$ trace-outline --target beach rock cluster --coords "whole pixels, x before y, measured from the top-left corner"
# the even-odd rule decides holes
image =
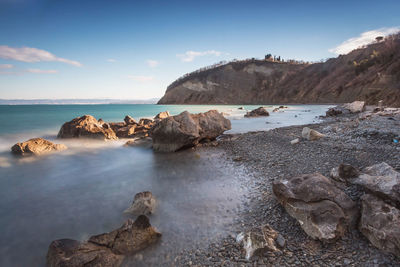
[[[57,151],[61,151],[67,149],[66,145],[60,144],[55,144],[49,141],[42,138],[33,138],[24,142],[15,144],[11,149],[12,153],[23,156],[36,155],[40,155],[49,153]]]
[[[111,232],[90,237],[88,241],[80,242],[76,240],[66,239],[55,240],[50,244],[47,255],[47,266],[52,267],[56,267],[63,266],[67,267],[88,266],[121,266],[126,255],[131,255],[145,248],[159,240],[162,235],[155,228],[151,226],[149,220],[145,215],[141,215],[134,221],[129,219],[119,228]]]
[[[269,112],[263,107],[260,107],[258,108],[246,113],[244,116],[247,117],[256,117],[265,116],[269,116]]]
[[[222,114],[215,110],[211,110],[207,112],[196,114],[190,114],[189,112],[185,111],[178,115],[168,117],[160,121],[152,128],[151,135],[153,142],[153,148],[155,151],[168,152],[173,152],[185,148],[194,146],[204,141],[209,141],[213,140],[227,130],[231,129],[231,124],[229,120],[225,118]]]

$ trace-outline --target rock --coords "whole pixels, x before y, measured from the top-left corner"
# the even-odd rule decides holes
[[[244,107],[240,107],[237,109],[241,110],[244,110]]]
[[[119,128],[116,133],[117,137],[122,138],[131,138],[135,136],[136,130],[136,125],[135,124],[133,125],[129,125],[125,127]]]
[[[348,179],[354,178],[358,176],[359,175],[359,171],[355,168],[352,166],[348,164],[341,164],[337,167],[332,169],[330,173],[330,177],[335,180],[338,181],[343,182],[347,182]]]
[[[47,255],[47,266],[54,267],[63,266],[67,267],[88,266],[119,266],[121,265],[125,255],[130,255],[140,250],[145,248],[159,239],[161,235],[155,228],[150,225],[149,220],[146,216],[141,215],[135,221],[128,219],[123,226],[109,233],[93,236],[87,242],[81,242],[69,239],[62,239],[53,241],[49,247]]]
[[[155,209],[156,205],[156,200],[153,196],[151,192],[147,191],[143,192],[141,192],[136,194],[133,201],[132,205],[127,209],[123,212],[125,213],[129,213],[135,215],[148,215],[153,213]]]
[[[127,141],[124,146],[136,147],[151,148],[152,146],[152,138],[148,137],[145,137],[141,138],[136,138],[132,140]]]
[[[335,240],[343,235],[349,226],[354,226],[357,218],[357,211],[355,207],[355,203],[342,191],[338,188],[326,177],[318,173],[308,174],[273,182],[273,192],[280,203],[290,215],[299,221],[300,225],[307,234],[312,238],[327,242]]]
[[[121,128],[123,128],[127,126],[128,125],[124,122],[110,122],[112,123],[108,123],[108,127],[107,128],[111,128],[114,132],[116,132]],[[106,128],[105,125],[103,123],[103,127]]]
[[[244,116],[247,117],[254,117],[265,116],[269,116],[269,114],[267,110],[264,107],[260,107],[258,108],[246,113]]]
[[[365,102],[363,101],[355,101],[351,103],[344,104],[343,107],[347,109],[352,113],[359,113],[364,111],[365,109]]]
[[[163,111],[165,112],[161,112],[154,117],[155,122],[156,121],[161,120],[163,119],[171,116],[169,112],[167,111]]]
[[[361,202],[362,206],[361,213],[361,218],[359,228],[362,234],[376,247],[387,252],[395,254],[396,256],[400,257],[400,210],[386,203],[373,195],[367,194],[361,197]]]
[[[137,121],[136,123],[135,119],[128,115],[126,115],[124,119],[124,123],[125,121],[126,125],[130,125],[137,124]]]
[[[190,114],[189,112],[185,111],[178,115],[165,118],[154,126],[151,132],[151,136],[153,139],[153,149],[157,151],[170,152],[197,145],[201,141],[205,139],[213,140],[227,130],[231,129],[231,124],[228,119],[224,118],[222,114],[215,110],[211,110],[207,112],[196,114]]]
[[[74,119],[69,122],[64,123],[59,132],[57,136],[59,138],[90,138],[106,140],[116,140],[117,136],[113,130],[108,128],[104,128],[103,125],[98,122],[93,116],[89,115],[85,115]]]
[[[149,126],[151,127],[154,122],[152,119],[142,118],[139,120],[139,125],[145,126]]]
[[[297,144],[301,141],[299,140],[301,139],[297,138],[289,142],[293,145],[296,144]]]
[[[302,136],[303,138],[308,140],[311,141],[317,140],[325,136],[325,135],[320,133],[315,130],[311,129],[307,127],[304,127],[302,131]]]
[[[243,246],[246,252],[246,259],[248,260],[256,253],[265,250],[274,251],[272,252],[279,251],[276,241],[279,235],[278,232],[268,225],[265,225],[260,228],[255,228],[248,232],[244,233],[243,232],[238,235],[236,239],[238,243],[242,243]]]
[[[329,108],[327,112],[326,110],[326,115],[327,117],[331,116],[335,116],[339,115],[343,113],[343,111],[337,107],[332,107],[334,108]]]
[[[35,155],[40,155],[49,153],[57,151],[61,151],[67,149],[67,146],[66,146],[62,144],[55,144],[47,140],[40,138],[34,138],[27,141],[20,143],[18,143],[11,147],[11,149],[12,153],[24,156]]]
[[[384,162],[373,165],[364,169],[362,174],[357,177],[348,180],[350,183],[359,185],[371,193],[387,201],[391,202],[400,207],[400,173],[394,170],[391,166]]]

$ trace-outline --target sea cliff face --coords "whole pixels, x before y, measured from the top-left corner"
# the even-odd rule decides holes
[[[355,50],[346,55],[330,59],[323,63],[305,64],[297,64],[282,62],[273,62],[261,60],[254,60],[231,62],[227,64],[200,72],[196,72],[174,82],[168,87],[164,96],[160,99],[159,104],[245,104],[290,103],[337,103],[350,102],[356,100],[363,100],[370,104],[375,104],[380,100],[384,100],[385,105],[400,106],[400,33],[381,42],[372,44],[366,47]]]

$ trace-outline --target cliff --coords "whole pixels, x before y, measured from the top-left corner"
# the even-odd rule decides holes
[[[366,47],[354,50],[348,54],[330,59],[323,63],[303,64],[296,64],[281,62],[273,62],[261,60],[253,60],[232,62],[210,69],[193,73],[172,83],[167,89],[165,95],[160,99],[159,104],[246,104],[301,103],[337,103],[350,102],[356,100],[364,100],[369,104],[375,104],[382,99],[386,105],[400,106],[400,33],[389,37],[378,43],[371,44]]]

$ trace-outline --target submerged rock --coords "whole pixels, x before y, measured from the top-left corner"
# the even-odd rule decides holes
[[[299,221],[300,225],[303,229],[310,237],[324,241],[333,241],[343,236],[347,228],[354,225],[357,218],[357,211],[355,207],[355,203],[341,190],[334,185],[328,178],[318,173],[308,174],[273,182],[273,192],[280,203],[290,215]]]
[[[136,194],[133,201],[131,206],[123,212],[135,215],[148,215],[153,213],[155,209],[157,201],[156,200],[153,196],[151,192],[148,191],[142,192]]]
[[[280,250],[276,247],[283,247],[285,243],[284,238],[276,231],[268,225],[265,225],[260,228],[256,228],[248,232],[244,233],[240,233],[236,238],[237,242],[242,243],[243,246],[246,252],[246,259],[249,260],[254,254],[264,250],[268,250],[274,252]]]
[[[265,116],[269,116],[269,114],[267,110],[264,107],[260,107],[258,108],[246,113],[244,116],[247,117],[254,117]]]
[[[344,104],[343,106],[344,108],[349,110],[352,113],[359,113],[364,111],[365,109],[365,102],[363,101],[353,101],[355,102]]]
[[[146,216],[142,215],[134,221],[129,219],[119,228],[111,232],[90,237],[88,241],[84,242],[68,239],[62,239],[53,241],[50,245],[47,255],[47,266],[54,267],[63,266],[67,267],[88,266],[119,266],[121,265],[125,255],[130,255],[145,248],[158,240],[162,236],[155,228],[150,225],[149,220]]]
[[[400,257],[400,210],[386,203],[373,195],[367,194],[361,197],[362,209],[361,214],[361,218],[359,226],[360,232],[376,247],[380,249],[394,254]]]
[[[69,122],[64,123],[59,132],[57,136],[59,138],[90,138],[106,140],[114,140],[118,138],[115,133],[112,129],[103,127],[103,124],[100,124],[93,116],[89,115],[85,115],[74,119]]]
[[[311,129],[308,127],[304,127],[302,131],[302,136],[303,138],[308,140],[311,141],[317,140],[325,136],[325,135],[320,133],[315,130]]]
[[[36,155],[40,155],[53,152],[56,151],[61,151],[67,149],[67,148],[68,147],[63,144],[55,144],[49,141],[42,138],[34,138],[27,141],[20,143],[18,143],[13,146],[12,146],[11,150],[14,154],[23,155],[21,156]]]
[[[222,114],[215,110],[211,110],[207,112],[196,114],[190,114],[189,112],[185,111],[178,115],[165,118],[154,126],[151,132],[151,136],[153,140],[153,149],[157,151],[170,152],[197,145],[202,140],[208,139],[209,140],[213,140],[227,130],[231,129],[231,124],[229,120],[225,118]]]
[[[127,141],[124,146],[137,147],[151,148],[152,146],[152,138],[148,137],[145,137],[141,138],[136,138],[132,140]]]

